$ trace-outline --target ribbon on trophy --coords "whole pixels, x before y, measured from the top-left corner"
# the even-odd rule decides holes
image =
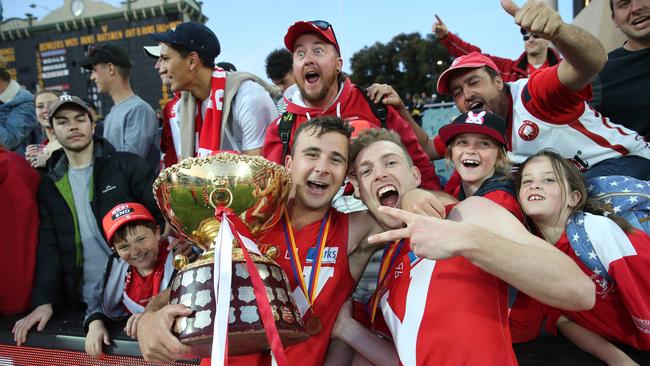
[[[370,319],[371,327],[374,327],[374,322],[376,317],[376,313],[378,308],[379,300],[382,297],[386,290],[388,282],[388,274],[392,269],[404,243],[404,238],[399,241],[395,241],[392,243],[385,249],[381,259],[376,290],[373,294],[370,300]]]
[[[252,236],[247,227],[232,210],[223,206],[217,206],[215,210],[215,218],[220,221],[221,225],[214,244],[215,251],[214,272],[218,278],[214,283],[214,292],[217,296],[215,323],[212,348],[212,365],[227,365],[227,338],[228,320],[230,308],[232,269],[232,247],[233,239],[241,247],[245,261],[251,280],[259,312],[273,356],[278,366],[288,366],[286,357],[275,322],[264,284],[248,251],[261,255],[256,244],[251,240]]]
[[[291,223],[286,207],[283,211],[284,218],[283,223],[286,243],[289,248],[288,252],[294,278],[301,290],[308,304],[312,316],[306,320],[306,324],[307,332],[312,336],[320,332],[322,328],[322,324],[319,318],[314,314],[313,305],[318,292],[318,283],[324,248],[326,244],[329,231],[331,224],[331,217],[329,209],[321,221],[316,244],[317,248],[313,262],[313,266],[309,278],[309,282],[305,284],[305,279]]]

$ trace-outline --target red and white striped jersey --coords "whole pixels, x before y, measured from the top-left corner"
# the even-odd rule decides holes
[[[554,148],[564,157],[572,160],[580,168],[585,170],[604,160],[630,154],[644,157],[650,159],[650,145],[636,132],[614,123],[590,107],[585,101],[591,98],[590,85],[577,93],[567,88],[558,79],[557,66],[536,71],[527,79],[522,79],[508,84],[510,88],[511,98],[511,112],[508,117],[510,133],[509,146],[509,157],[515,163],[521,163],[528,157],[545,148]]]
[[[507,315],[507,285],[502,281],[478,268],[462,257],[436,261],[414,257],[408,245],[404,245],[398,258],[388,274],[386,289],[380,300],[382,316],[390,331],[402,365],[412,366],[417,365],[518,365],[512,348]]]

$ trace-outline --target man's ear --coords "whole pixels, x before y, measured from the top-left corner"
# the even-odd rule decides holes
[[[347,175],[347,177],[349,181],[353,186],[354,190],[354,197],[358,199],[360,199],[360,193],[358,179],[355,170],[350,170]]]
[[[417,184],[417,187],[419,187],[421,183],[421,174],[418,168],[414,165],[411,169],[413,176]]]
[[[192,71],[198,67],[200,58],[196,52],[190,52],[187,57],[188,57],[189,72],[190,71]]]
[[[291,171],[292,160],[292,156],[289,154],[285,157],[285,161],[284,164],[286,168],[290,171]]]
[[[343,64],[343,60],[339,57],[337,59],[336,65],[337,73],[340,73],[342,69]]]
[[[502,78],[500,78],[502,77],[498,75],[494,77],[494,81],[499,91],[503,90],[504,86],[504,83]]]

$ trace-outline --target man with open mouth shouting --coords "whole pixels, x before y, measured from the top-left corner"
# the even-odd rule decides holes
[[[505,209],[485,197],[470,197],[453,207],[445,220],[406,212],[397,208],[420,182],[420,174],[395,133],[384,129],[364,130],[352,143],[350,157],[352,181],[370,212],[387,232],[368,237],[369,243],[388,243],[381,261],[377,290],[368,305],[371,329],[393,340],[389,342],[377,336],[354,320],[342,309],[332,334],[351,345],[360,356],[377,365],[475,365],[516,365],[508,324],[507,282],[543,302],[554,303],[561,307],[588,309],[594,304],[593,284],[570,259],[547,243],[529,233],[521,223]],[[561,281],[559,273],[570,274]]]
[[[557,12],[543,2],[530,0],[520,8],[510,0],[501,0],[502,6],[522,28],[552,42],[565,57],[558,65],[535,72],[528,78],[505,84],[495,63],[486,56],[475,52],[456,58],[449,69],[442,73],[437,84],[439,94],[450,94],[461,112],[477,109],[489,110],[505,118],[508,124],[509,158],[517,165],[543,148],[554,148],[565,158],[569,159],[589,177],[608,175],[626,175],[645,180],[650,179],[650,147],[639,134],[623,126],[615,124],[589,107],[585,102],[591,98],[590,82],[602,68],[607,58],[604,48],[597,39],[579,27],[564,23]],[[445,151],[441,149],[438,153],[442,157]]]
[[[352,130],[349,124],[334,116],[325,116],[312,119],[304,123],[297,129],[294,143],[285,163],[291,175],[295,195],[288,202],[282,219],[259,240],[261,252],[269,254],[271,250],[277,253],[275,260],[286,272],[296,303],[310,336],[308,340],[285,348],[288,365],[322,365],[330,342],[330,334],[340,308],[351,294],[371,255],[384,245],[369,245],[367,239],[370,234],[381,231],[381,226],[365,211],[344,214],[331,207],[332,200],[342,185],[347,172],[349,141]],[[168,293],[162,293],[141,317],[138,323],[138,336],[140,348],[145,358],[150,361],[166,362],[181,358],[189,351],[189,347],[181,344],[169,331],[173,317],[191,312],[183,305],[165,305],[168,299]],[[258,354],[230,357],[229,365],[271,365],[270,354]],[[209,365],[211,360],[205,359],[201,365]]]
[[[288,110],[268,127],[263,150],[263,157],[281,164],[290,147],[294,142],[296,129],[306,121],[312,118],[327,115],[334,115],[350,122],[351,126],[369,124],[380,128],[385,122],[385,127],[397,131],[415,163],[422,173],[422,188],[432,190],[440,190],[439,180],[429,160],[419,144],[416,137],[409,124],[399,114],[396,110],[388,106],[380,112],[366,98],[365,93],[350,82],[341,70],[343,63],[339,46],[333,28],[328,22],[317,20],[313,21],[298,21],[289,28],[284,39],[285,46],[293,53],[293,72],[296,83],[285,91],[284,98]],[[385,115],[380,117],[382,111]]]

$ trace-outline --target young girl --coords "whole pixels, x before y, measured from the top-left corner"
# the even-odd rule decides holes
[[[128,336],[133,336],[138,318],[151,298],[168,287],[174,272],[172,265],[173,252],[168,249],[166,240],[160,241],[160,231],[152,215],[143,205],[136,203],[123,203],[113,208],[103,219],[103,226],[107,241],[114,253],[109,259],[103,280],[96,286],[94,303],[89,303],[84,324],[88,330],[85,344],[86,352],[95,358],[103,354],[102,344],[110,345],[109,334],[104,324],[104,320],[122,318],[130,315],[125,330]]]
[[[515,183],[510,177],[510,163],[507,156],[506,149],[507,144],[506,135],[507,130],[505,120],[492,112],[481,110],[472,110],[459,116],[450,124],[443,127],[439,130],[439,135],[447,147],[446,157],[453,165],[460,176],[461,184],[452,194],[460,200],[474,195],[483,196],[499,204],[524,223],[524,215],[516,199]]]
[[[604,338],[627,344],[641,350],[650,350],[650,282],[648,272],[650,268],[650,236],[639,230],[635,230],[624,220],[604,211],[603,207],[588,198],[584,181],[580,173],[558,154],[551,151],[543,151],[526,160],[521,167],[518,197],[524,211],[532,220],[542,237],[573,259],[587,275],[591,277],[596,287],[596,304],[591,311],[573,312],[544,308],[547,318],[547,329],[553,333],[558,327],[561,332],[578,346],[609,364],[636,364],[629,357]],[[587,254],[573,249],[570,240],[577,242],[589,239],[594,249]],[[612,281],[607,281],[603,272],[598,265],[587,266],[581,257],[588,256],[593,263],[601,262]]]
[[[35,113],[38,121],[42,129],[45,138],[42,144],[30,145],[27,146],[25,156],[26,158],[34,168],[44,167],[47,160],[53,152],[61,147],[54,134],[48,120],[48,110],[51,105],[58,100],[63,93],[59,90],[45,90],[38,93],[35,97]]]

